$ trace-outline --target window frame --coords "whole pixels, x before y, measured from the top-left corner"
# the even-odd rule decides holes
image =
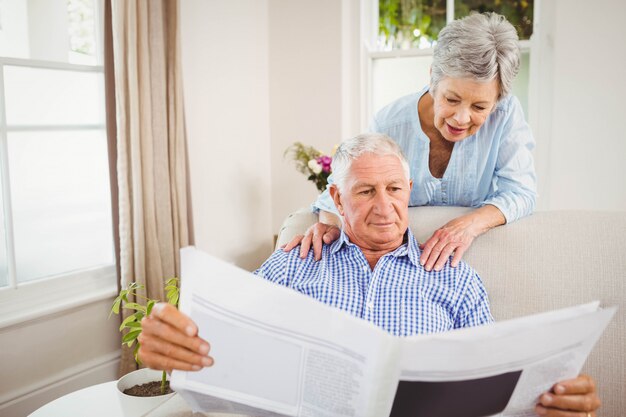
[[[117,274],[114,255],[112,264],[106,264],[44,277],[36,280],[17,283],[14,232],[11,198],[10,175],[8,164],[8,134],[14,132],[39,131],[98,130],[106,132],[106,123],[92,124],[32,125],[7,125],[6,115],[4,70],[5,66],[97,73],[104,75],[103,56],[103,29],[102,20],[104,3],[100,0],[94,0],[96,56],[96,65],[88,65],[20,58],[0,57],[0,191],[2,198],[2,219],[4,223],[7,264],[7,286],[0,287],[0,329],[59,313],[63,311],[115,296],[117,292]],[[114,242],[114,233],[111,229],[111,241]],[[106,105],[102,94],[102,109]]]
[[[361,0],[362,31],[361,38],[363,56],[361,62],[361,72],[363,79],[361,86],[361,95],[363,102],[361,107],[360,126],[362,131],[366,131],[371,117],[374,113],[373,102],[373,79],[372,75],[374,60],[379,59],[420,57],[433,55],[433,48],[420,49],[416,48],[381,51],[371,45],[376,45],[378,34],[379,0]],[[531,72],[528,88],[530,96],[534,90],[533,63],[534,41],[537,30],[537,12],[541,0],[534,0],[533,33],[530,40],[519,40],[521,52],[529,52]],[[455,0],[446,0],[446,25],[454,20]],[[528,113],[532,113],[531,101],[529,98]]]

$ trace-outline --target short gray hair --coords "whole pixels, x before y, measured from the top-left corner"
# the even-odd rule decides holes
[[[398,144],[392,139],[386,135],[375,133],[368,133],[359,135],[350,139],[344,140],[339,146],[334,154],[331,166],[334,182],[341,192],[344,190],[345,182],[351,168],[352,162],[365,153],[371,153],[382,156],[391,155],[398,157],[401,163],[407,180],[410,180],[410,168],[407,160]]]
[[[451,22],[440,31],[438,40],[434,50],[431,78],[431,91],[435,91],[440,80],[444,77],[464,78],[469,77],[486,82],[497,79],[499,84],[499,100],[510,93],[513,81],[519,71],[520,61],[520,53],[517,32],[504,16],[494,13],[487,13],[481,14],[473,13],[466,17]]]

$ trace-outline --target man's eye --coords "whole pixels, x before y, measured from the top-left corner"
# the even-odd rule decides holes
[[[371,194],[372,190],[371,189],[369,190],[364,190],[359,192],[360,195],[367,195]]]
[[[390,191],[395,192],[396,192],[401,190],[401,187],[390,187]]]

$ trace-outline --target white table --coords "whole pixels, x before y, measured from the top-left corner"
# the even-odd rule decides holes
[[[43,406],[31,414],[30,417],[56,417],[79,416],[104,417],[124,417],[119,399],[116,385],[117,381],[111,381],[82,389],[63,396]],[[193,413],[189,407],[179,395],[175,395],[143,416],[144,417],[233,417],[233,416],[220,413]]]

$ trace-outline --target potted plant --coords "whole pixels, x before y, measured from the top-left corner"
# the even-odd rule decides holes
[[[159,405],[173,394],[167,379],[167,373],[148,369],[140,369],[121,377],[117,384],[123,409],[130,412],[126,415],[139,415],[152,409]],[[121,290],[118,296],[114,300],[109,317],[113,314],[119,314],[124,308],[135,312],[123,320],[119,328],[122,335],[122,343],[133,349],[133,354],[137,364],[141,365],[138,355],[140,345],[138,338],[142,331],[141,320],[150,313],[155,304],[160,301],[148,298],[138,293],[144,286],[135,282],[130,282],[127,287]],[[179,299],[178,278],[171,278],[165,282],[165,289],[167,302],[177,307]],[[128,296],[134,296],[135,302],[129,301]]]

